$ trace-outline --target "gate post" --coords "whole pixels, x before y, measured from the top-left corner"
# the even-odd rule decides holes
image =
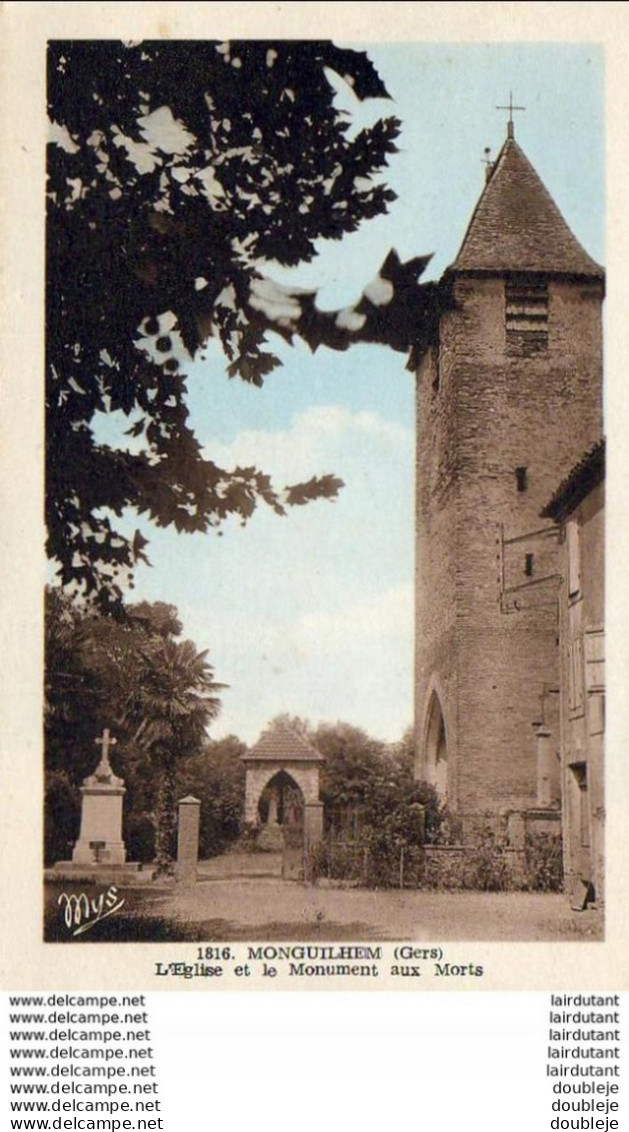
[[[176,880],[180,883],[194,884],[196,881],[199,839],[200,800],[190,795],[180,800],[178,804],[178,828],[176,874]]]
[[[304,803],[304,841],[303,845],[304,863],[304,879],[307,883],[311,883],[313,878],[312,859],[312,851],[323,841],[323,803],[318,801]]]

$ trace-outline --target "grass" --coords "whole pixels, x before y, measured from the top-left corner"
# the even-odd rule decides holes
[[[65,923],[64,910],[57,902],[61,892],[81,894],[98,902],[104,887],[53,883],[47,884],[43,939],[51,943],[153,943],[282,940],[297,942],[377,940],[410,936],[433,931],[447,939],[471,938],[595,942],[603,938],[603,917],[600,909],[571,914],[562,898],[553,895],[460,893],[450,896],[434,893],[390,892],[378,894],[359,890],[340,894],[327,888],[304,891],[300,886],[261,878],[199,883],[194,890],[154,885],[143,889],[131,888],[124,892],[124,906],[100,921],[92,914],[88,929],[77,937]],[[503,931],[510,920],[514,931]]]
[[[73,935],[73,927],[68,927],[65,921],[63,907],[59,906],[58,900],[61,893],[76,895],[85,892],[89,899],[97,900],[100,894],[99,887],[83,881],[79,884],[65,883],[45,884],[43,937],[45,942],[60,943],[123,942],[156,942],[195,941],[204,939],[202,925],[161,915],[156,911],[144,911],[147,897],[155,898],[160,892],[154,888],[132,888],[124,891],[124,908],[94,923],[84,932],[77,936]]]

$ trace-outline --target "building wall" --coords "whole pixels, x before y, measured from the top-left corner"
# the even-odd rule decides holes
[[[564,827],[564,870],[568,891],[574,890],[575,882],[585,881],[593,883],[598,899],[602,899],[604,880],[604,779],[603,762],[605,687],[604,652],[604,484],[595,488],[562,526],[560,553],[562,579],[560,603],[561,707],[561,750]],[[570,551],[568,532],[569,523],[574,524],[578,531],[575,547]],[[576,566],[579,574],[578,589],[569,580]]]
[[[457,449],[453,439],[453,426],[455,422],[454,386],[443,351],[435,347],[424,358],[417,377],[416,473],[417,499],[416,580],[416,652],[415,713],[418,749],[425,752],[428,736],[431,701],[436,697],[444,718],[447,752],[457,750],[457,724],[458,672],[456,646],[457,495],[458,485],[456,471]],[[423,759],[419,775],[435,783],[435,764],[427,765]],[[450,774],[447,784],[448,802],[455,805],[456,778]]]
[[[448,803],[460,812],[531,808],[537,800],[537,766],[534,722],[540,718],[542,692],[558,686],[557,551],[555,534],[527,536],[548,526],[538,515],[560,480],[601,434],[601,285],[548,277],[548,345],[537,353],[526,337],[506,333],[504,280],[501,276],[453,277],[454,308],[441,318],[439,344],[424,358],[417,376],[417,561],[416,716],[419,776],[436,779],[427,744],[436,688],[446,730]],[[558,740],[558,696],[549,693],[545,701],[546,721]],[[518,491],[516,468],[526,468],[526,491]],[[528,577],[526,556],[533,554],[532,576]]]

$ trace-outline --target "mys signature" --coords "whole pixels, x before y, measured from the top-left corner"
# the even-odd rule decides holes
[[[64,920],[68,929],[74,928],[72,935],[77,936],[85,932],[101,920],[120,910],[125,902],[124,898],[118,899],[118,889],[112,885],[105,892],[101,892],[98,897],[88,897],[87,893],[69,894],[63,892],[58,896],[57,905],[64,905]]]

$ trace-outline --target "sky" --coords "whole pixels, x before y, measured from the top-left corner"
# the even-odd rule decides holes
[[[271,344],[283,363],[259,389],[226,378],[224,361],[215,342],[187,367],[191,421],[209,456],[223,467],[255,463],[281,484],[332,472],[346,483],[336,502],[318,501],[280,518],[260,508],[245,527],[230,521],[221,534],[186,536],[151,528],[132,515],[127,526],[140,528],[150,540],[150,567],[139,566],[130,599],[165,600],[177,606],[187,636],[208,653],[217,680],[229,686],[222,694],[223,709],[210,734],[216,738],[232,733],[251,743],[274,716],[284,711],[317,722],[344,720],[385,741],[397,741],[412,721],[414,522],[414,386],[404,356],[379,346],[358,345],[343,354],[321,348],[314,356],[299,341],[291,348],[279,339]],[[336,81],[337,105],[351,115],[356,129],[380,116],[394,114],[403,121],[398,154],[391,157],[385,180],[399,194],[388,215],[368,222],[340,243],[321,242],[316,261],[290,271],[269,263],[265,272],[280,284],[319,288],[319,306],[336,310],[355,302],[393,246],[402,259],[435,253],[424,279],[437,278],[455,258],[484,182],[484,149],[495,158],[506,136],[507,112],[495,108],[510,101],[527,109],[515,113],[515,136],[583,246],[599,262],[604,263],[604,80],[602,51],[590,44],[509,44],[475,45],[399,43],[366,47],[393,99],[360,104],[341,80]],[[101,427],[103,438],[111,439],[111,424]]]

